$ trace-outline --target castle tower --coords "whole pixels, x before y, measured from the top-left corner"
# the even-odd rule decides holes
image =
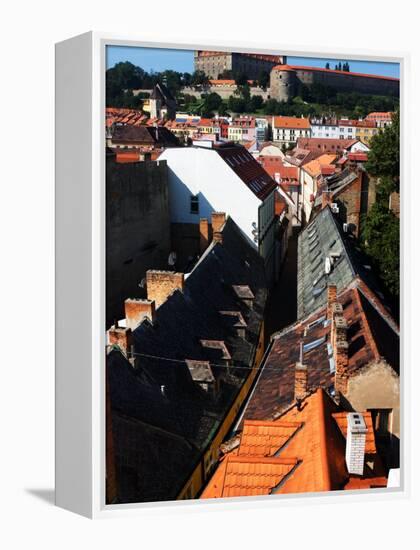
[[[279,101],[286,101],[291,98],[293,98],[296,92],[297,77],[294,69],[287,65],[277,65],[272,70],[270,74],[270,97]]]

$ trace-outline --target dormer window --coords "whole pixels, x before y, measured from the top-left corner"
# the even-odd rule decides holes
[[[190,213],[193,214],[199,214],[199,199],[198,195],[191,195],[190,200]]]

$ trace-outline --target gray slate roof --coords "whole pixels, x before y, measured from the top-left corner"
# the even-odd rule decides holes
[[[349,257],[337,224],[329,207],[327,206],[319,212],[311,223],[300,233],[298,241],[298,319],[306,316],[326,303],[326,291],[328,283],[336,284],[338,292],[344,290],[356,276],[356,272]],[[334,260],[330,275],[325,275],[325,259],[332,253],[340,253],[339,257]]]
[[[186,280],[183,291],[176,291],[156,311],[156,319],[153,325],[146,320],[133,331],[136,359],[134,369],[119,351],[113,350],[108,355],[107,372],[111,405],[117,476],[120,502],[153,501],[174,499],[186,482],[230,408],[250,371],[257,345],[267,297],[267,290],[263,261],[232,219],[228,218],[222,231],[223,243],[212,243]],[[212,374],[217,378],[222,377],[218,395],[215,399],[195,384],[186,360],[210,361]],[[229,374],[222,366],[221,351],[202,346],[202,339],[223,341],[232,358]],[[240,312],[247,325],[245,339],[237,335],[237,330],[223,312],[228,311]],[[254,298],[251,308],[239,298],[232,285],[248,285]]]

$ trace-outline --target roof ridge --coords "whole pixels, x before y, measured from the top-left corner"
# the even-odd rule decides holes
[[[377,346],[366,315],[361,302],[359,294],[359,290],[357,287],[352,289],[353,294],[354,293],[357,304],[360,310],[362,322],[367,334],[368,338],[368,343],[372,349],[375,359],[378,360],[381,358],[381,354],[380,354]]]
[[[239,455],[231,454],[227,455],[226,462],[241,463],[257,463],[283,465],[296,465],[300,460],[296,457],[284,458],[285,457],[265,456],[263,457],[257,456]]]
[[[327,442],[327,438],[325,422],[326,422],[325,407],[324,393],[320,387],[316,392],[319,401],[318,405],[319,413],[318,417],[319,425],[320,442],[321,460],[321,471],[323,475],[325,483],[326,490],[331,490],[331,480],[329,464],[328,457]]]
[[[386,316],[376,302],[378,301],[381,306],[384,307],[381,300],[377,297],[375,292],[363,281],[357,275],[356,281],[356,285],[358,289],[370,304],[377,312],[381,317],[399,337],[399,327],[393,318],[388,312]],[[367,291],[362,287],[364,287],[375,296],[375,300],[369,297]],[[391,319],[388,319],[387,316],[388,315]]]
[[[251,425],[257,425],[266,426],[264,425],[272,426],[274,421],[275,422],[274,426],[279,427],[283,427],[287,428],[298,427],[302,424],[302,422],[296,421],[286,421],[278,422],[274,420],[259,420],[245,419],[244,422],[244,428],[246,424]]]

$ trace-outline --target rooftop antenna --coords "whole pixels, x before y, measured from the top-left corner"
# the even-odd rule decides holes
[[[300,351],[299,360],[300,364],[303,364],[303,341],[301,341],[300,344]]]

